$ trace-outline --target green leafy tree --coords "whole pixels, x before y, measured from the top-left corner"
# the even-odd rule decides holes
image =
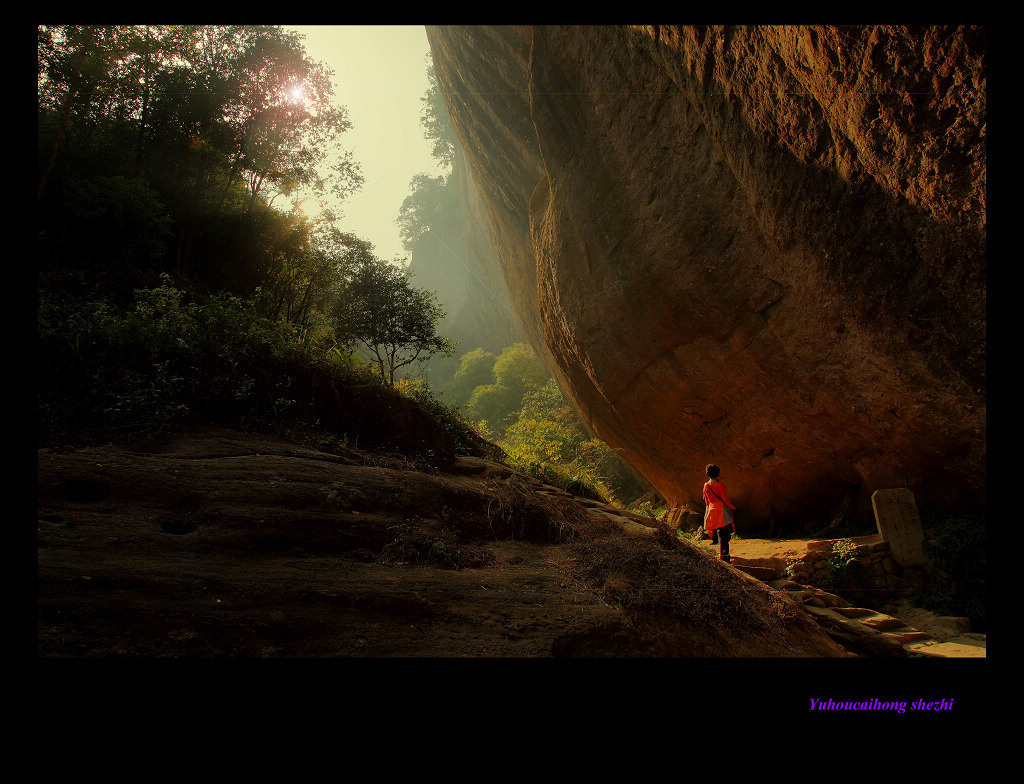
[[[436,327],[445,314],[433,294],[413,287],[405,271],[374,256],[366,245],[355,250],[356,261],[341,285],[334,311],[335,330],[340,342],[357,344],[365,349],[384,380],[394,387],[397,371],[417,361],[423,362],[436,353],[449,358],[457,348],[456,342],[437,334]]]
[[[535,465],[547,465],[564,466],[570,464],[576,459],[581,440],[578,431],[562,423],[546,419],[527,418],[520,419],[506,429],[501,445],[515,464],[524,466]]]
[[[170,217],[158,195],[143,178],[129,178],[119,175],[111,177],[100,176],[85,178],[72,174],[65,177],[64,188],[65,205],[68,218],[82,225],[84,236],[79,236],[80,249],[83,245],[94,248],[100,257],[118,259],[137,267],[150,267],[163,256],[170,233]]]
[[[115,115],[111,108],[118,95],[117,65],[129,52],[128,41],[121,27],[105,25],[40,25],[37,29],[37,90],[40,115],[39,132],[41,166],[37,183],[37,199],[41,199],[61,152],[66,152],[69,146],[83,146],[108,119]]]
[[[247,296],[258,286],[280,279],[282,261],[301,278],[318,277],[324,256],[309,252],[308,240],[294,216],[273,208],[275,200],[325,196],[330,191],[342,199],[363,183],[358,167],[339,142],[350,126],[346,109],[335,104],[330,69],[306,56],[301,36],[276,26],[250,25],[42,25],[38,27],[38,181],[40,251],[49,264],[85,267],[151,266]],[[116,196],[133,190],[148,195],[143,213],[131,218],[129,204]],[[108,210],[100,211],[82,197],[92,191],[110,196]],[[143,241],[138,232],[151,229],[160,236]]]
[[[577,417],[555,380],[549,378],[546,382],[532,389],[525,396],[520,416],[524,419],[546,419],[575,426],[579,425]]]
[[[495,360],[492,367],[493,383],[477,386],[471,394],[468,405],[468,414],[472,420],[485,421],[500,436],[507,427],[517,420],[527,394],[536,390],[548,380],[548,374],[528,344],[518,343],[505,349]]]
[[[328,313],[337,299],[340,282],[344,277],[346,271],[354,262],[354,255],[370,244],[350,233],[341,231],[330,222],[309,226],[307,221],[298,220],[290,222],[290,229],[281,239],[277,262],[269,267],[267,275],[261,283],[261,297],[266,304],[266,315],[274,320],[283,319],[302,331],[321,326],[319,315]]]
[[[497,383],[511,390],[520,399],[520,407],[527,394],[541,388],[549,379],[548,373],[530,346],[524,343],[516,343],[504,350],[496,359],[493,370]]]
[[[494,382],[493,367],[496,359],[495,355],[481,348],[477,348],[465,354],[460,358],[459,365],[451,380],[445,386],[443,392],[446,398],[456,404],[467,404],[476,388]]]
[[[467,408],[468,415],[473,421],[486,422],[490,430],[500,437],[508,426],[515,421],[523,398],[508,387],[496,383],[476,387],[471,396]]]
[[[439,90],[432,64],[427,67],[428,91],[420,98],[423,105],[420,119],[426,140],[431,143],[433,156],[451,174],[433,177],[425,173],[416,174],[410,182],[410,195],[403,201],[397,220],[404,248],[411,252],[420,238],[429,230],[441,226],[457,205],[455,168],[457,164],[457,140]]]
[[[603,442],[587,434],[574,409],[528,345],[516,344],[507,348],[496,358],[479,349],[464,356],[458,372],[463,384],[482,379],[487,380],[474,388],[467,406],[467,414],[481,429],[485,436],[494,440],[505,452],[512,464],[520,469],[585,494],[597,493],[608,501],[620,496],[635,497],[638,490],[620,458]]]
[[[429,63],[427,68],[428,90],[420,99],[423,104],[420,120],[425,132],[425,136],[432,144],[432,155],[446,167],[451,167],[455,164],[456,137],[437,82],[433,64]]]
[[[414,176],[410,184],[411,192],[402,202],[397,222],[404,249],[412,251],[420,237],[433,227],[438,226],[452,206],[454,199],[454,193],[444,176],[433,177],[422,173]]]

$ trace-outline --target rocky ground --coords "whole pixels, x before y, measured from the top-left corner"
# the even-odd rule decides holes
[[[38,451],[37,650],[40,657],[545,657],[557,656],[844,657],[849,653],[794,602],[694,545],[678,540],[654,521],[573,496],[479,458],[460,458],[445,472],[397,456],[354,452],[328,453],[278,437],[208,429],[127,445]]]

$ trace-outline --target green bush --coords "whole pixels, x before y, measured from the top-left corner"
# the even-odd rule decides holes
[[[667,510],[664,506],[660,505],[650,500],[646,500],[632,508],[632,512],[657,520],[665,514]]]
[[[850,539],[843,539],[834,543],[831,554],[827,561],[827,569],[830,575],[830,584],[836,587],[843,587],[847,585],[852,577],[861,575],[863,569],[856,551],[856,544]]]
[[[987,623],[986,602],[987,595],[986,580],[987,565],[986,550],[986,521],[983,513],[952,516],[930,522],[926,528],[925,548],[935,574],[919,597],[924,607],[942,615],[967,616],[976,630],[984,631]]]
[[[334,345],[331,337],[312,322],[303,330],[286,321],[275,322],[261,315],[259,295],[247,300],[220,294],[201,296],[175,287],[169,279],[120,299],[86,284],[81,276],[71,275],[41,286],[38,325],[41,365],[38,401],[39,445],[104,441],[153,433],[190,422],[236,425],[269,424],[290,430],[329,451],[351,439],[370,448],[402,448],[402,433],[387,420],[398,395],[410,397],[454,438],[456,452],[501,459],[502,451],[482,438],[457,408],[443,405],[424,387],[409,386],[400,391],[381,381],[379,375]]]
[[[40,438],[46,440],[157,430],[193,416],[248,416],[263,410],[275,414],[291,405],[286,384],[268,384],[268,368],[297,360],[305,354],[286,327],[259,316],[254,303],[226,295],[194,296],[177,288],[166,277],[158,287],[136,290],[130,304],[124,305],[70,278],[59,286],[41,286],[38,325],[41,365],[38,404]]]
[[[493,369],[496,359],[495,355],[481,348],[477,348],[462,355],[459,360],[459,365],[453,376],[442,388],[443,395],[457,404],[467,404],[476,388],[493,383],[494,379]]]

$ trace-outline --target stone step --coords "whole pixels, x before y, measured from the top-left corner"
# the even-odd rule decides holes
[[[963,637],[957,637],[945,642],[914,642],[904,645],[905,649],[908,653],[940,658],[986,658],[986,645],[984,640],[980,641]]]
[[[835,542],[851,540],[855,545],[868,544],[877,544],[883,540],[880,534],[872,534],[870,535],[855,537],[849,537],[845,539],[836,540],[832,539],[826,540],[822,540],[808,541],[806,545],[807,552],[831,552]]]
[[[778,569],[774,569],[769,567],[755,566],[738,563],[734,560],[731,561],[731,565],[753,577],[764,582],[766,582],[778,579],[780,575]]]
[[[891,616],[880,613],[876,613],[873,617],[862,617],[858,618],[859,622],[878,631],[889,631],[906,627],[906,623],[899,619]]]
[[[962,634],[953,641],[940,643],[928,633],[911,627],[899,618],[865,607],[841,606],[834,601],[827,604],[823,601],[831,596],[819,589],[803,585],[792,580],[779,578],[764,581],[793,600],[818,621],[826,631],[851,651],[849,655],[892,655],[892,651],[901,649],[907,654],[941,657],[986,657],[984,634],[963,633],[971,627],[967,618],[941,616],[939,620]],[[732,564],[750,574],[755,568],[734,557]]]
[[[789,579],[781,578],[769,582],[769,585],[776,590],[787,591],[803,589],[805,586],[795,581]]]
[[[905,652],[937,656],[984,656],[984,648],[980,654],[974,650],[966,654],[948,649],[931,650],[935,643],[928,644],[932,639],[931,634],[912,628],[900,619],[865,608],[841,607],[820,608],[811,603],[801,603],[802,608],[818,620],[821,625],[831,632],[852,635],[850,641],[860,643],[854,647],[860,647],[874,655],[889,655],[893,648],[902,647]],[[865,635],[876,640],[878,644],[865,645]]]
[[[801,606],[835,639],[842,645],[860,654],[883,657],[905,656],[906,652],[901,643],[889,635],[881,633],[853,619],[846,618],[831,608],[821,608],[808,604]]]
[[[734,565],[754,566],[775,569],[781,572],[788,566],[788,559],[781,557],[747,557],[733,554],[731,560]]]
[[[894,632],[884,632],[885,636],[892,638],[904,645],[912,643],[917,643],[931,639],[931,635],[921,631],[908,628],[906,630]]]
[[[876,611],[867,608],[849,607],[835,607],[836,611],[848,618],[857,618],[876,614]]]

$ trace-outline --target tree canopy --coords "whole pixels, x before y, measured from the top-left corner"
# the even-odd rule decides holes
[[[403,200],[397,220],[404,249],[412,251],[421,236],[431,229],[441,224],[446,214],[453,205],[455,195],[445,176],[431,177],[423,172],[414,176],[410,184],[411,193]]]
[[[437,323],[446,315],[433,294],[413,287],[406,271],[376,257],[365,247],[353,249],[353,262],[341,286],[334,312],[335,331],[340,341],[358,343],[369,352],[371,362],[376,365],[382,378],[393,386],[399,369],[438,353],[449,358],[457,348],[456,342],[436,334]]]
[[[410,195],[403,201],[397,219],[403,244],[406,250],[412,251],[419,239],[432,228],[438,227],[457,204],[455,189],[456,185],[455,170],[457,158],[456,153],[458,143],[439,89],[432,64],[427,66],[428,90],[420,99],[423,104],[420,120],[426,138],[432,145],[432,154],[439,163],[449,170],[449,174],[432,177],[425,173],[415,174],[410,183]]]
[[[359,167],[340,141],[350,126],[347,110],[335,103],[330,69],[307,56],[300,36],[274,25],[39,25],[37,75],[39,160],[37,191],[41,264],[46,267],[71,267],[147,277],[166,271],[204,285],[244,295],[295,277],[280,268],[309,264],[308,278],[324,258],[310,251],[312,223],[293,207],[300,198],[345,197],[363,183]]]
[[[427,66],[428,90],[421,98],[423,105],[421,112],[421,124],[424,129],[424,135],[432,144],[432,155],[446,167],[452,167],[455,161],[456,137],[438,85],[432,62]]]
[[[444,387],[443,394],[457,404],[467,404],[475,388],[493,382],[493,367],[496,360],[495,355],[481,348],[477,348],[464,354],[460,357],[458,366],[453,376]]]
[[[459,367],[447,388],[448,395],[458,402],[467,401],[467,410],[473,420],[485,422],[499,434],[517,419],[528,397],[542,388],[549,379],[547,372],[536,356],[532,348],[526,344],[518,343],[508,347],[497,357],[478,348],[461,356]]]
[[[636,479],[608,446],[587,433],[575,411],[528,344],[517,343],[506,348],[498,356],[479,348],[464,354],[452,379],[445,387],[444,396],[465,409],[467,417],[503,449],[510,464],[527,473],[537,473],[567,486],[596,488],[605,498],[634,497],[638,494]]]

